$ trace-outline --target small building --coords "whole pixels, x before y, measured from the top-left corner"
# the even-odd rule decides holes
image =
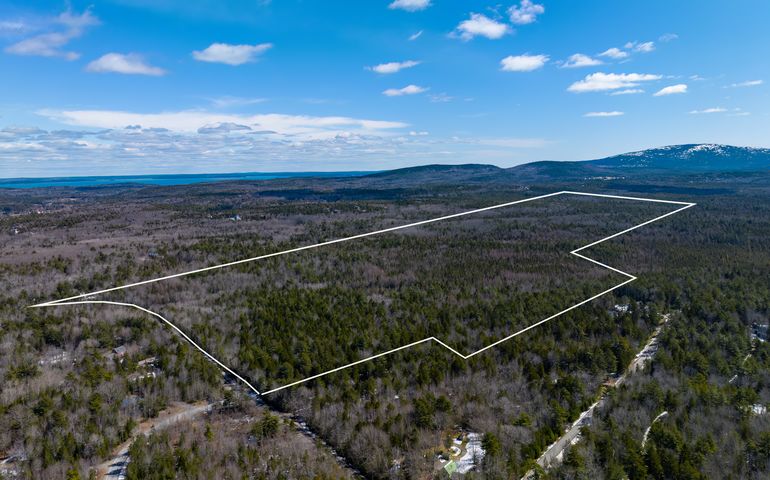
[[[127,348],[124,344],[120,346],[116,347],[113,349],[113,353],[117,358],[121,358],[125,356],[127,352]]]
[[[0,477],[5,478],[20,478],[22,473],[22,463],[27,460],[27,456],[23,453],[16,454],[11,454],[10,456],[0,457]]]
[[[768,338],[768,330],[769,324],[761,324],[753,323],[751,329],[751,338],[756,339],[762,342],[766,342]]]
[[[613,311],[619,314],[623,314],[628,312],[630,309],[630,305],[628,304],[617,304],[613,306]]]
[[[140,373],[138,372],[130,374],[127,378],[128,381],[132,383],[141,381],[148,378],[153,379],[157,377],[157,373],[155,371],[146,372]]]
[[[156,356],[152,356],[141,360],[137,363],[138,367],[149,367],[154,365],[157,360]]]

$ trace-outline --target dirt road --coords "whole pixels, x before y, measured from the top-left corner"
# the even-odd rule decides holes
[[[215,404],[200,402],[194,404],[176,403],[160,413],[157,417],[144,421],[137,426],[128,440],[115,448],[111,459],[97,466],[97,478],[107,480],[124,480],[129,460],[128,451],[130,446],[139,435],[146,435],[157,430],[162,430],[177,423],[188,420],[200,414],[210,411]]]

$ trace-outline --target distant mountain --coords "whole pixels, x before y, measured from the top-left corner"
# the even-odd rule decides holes
[[[715,144],[688,144],[669,146],[627,153],[589,162],[593,167],[617,169],[631,169],[672,170],[691,172],[716,171],[753,171],[770,170],[770,149],[732,146]]]
[[[527,180],[566,179],[606,176],[634,176],[654,174],[664,174],[668,175],[702,173],[770,171],[770,149],[711,144],[687,144],[661,147],[618,155],[596,160],[556,162],[550,161],[535,162],[511,168],[507,171]]]
[[[555,181],[568,181],[611,177],[638,178],[642,176],[667,176],[706,173],[753,172],[770,171],[770,149],[711,144],[686,144],[660,147],[593,160],[577,161],[539,161],[504,169],[495,166],[482,164],[442,165],[428,165],[385,171],[360,177],[354,183],[393,188],[443,184],[502,183],[531,183]]]

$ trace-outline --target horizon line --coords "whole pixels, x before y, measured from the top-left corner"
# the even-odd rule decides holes
[[[705,145],[716,145],[726,147],[754,149],[770,149],[769,147],[741,146],[709,142],[687,143],[671,144],[627,151],[597,158],[570,160],[538,160],[526,161],[507,166],[494,163],[478,163],[472,162],[450,163],[427,163],[377,170],[286,170],[244,171],[177,173],[124,173],[113,175],[38,176],[13,177],[6,177],[0,176],[0,188],[15,188],[3,186],[4,183],[29,181],[86,179],[103,178],[170,177],[223,176],[252,175],[283,175],[290,178],[300,175],[310,177],[315,175],[332,177],[333,174],[342,174],[346,176],[362,176],[408,169],[432,166],[467,166],[471,165],[496,167],[505,170],[535,163],[552,162],[570,162],[574,163],[596,161],[651,150],[655,150],[673,147]],[[276,178],[264,180],[272,180]]]

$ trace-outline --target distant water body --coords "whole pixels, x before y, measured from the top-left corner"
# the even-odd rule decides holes
[[[84,187],[141,184],[148,185],[178,185],[213,182],[248,180],[262,180],[296,178],[333,178],[361,176],[378,172],[350,171],[348,172],[295,172],[245,173],[207,174],[148,175],[118,176],[91,176],[69,177],[33,178],[22,178],[0,179],[0,188],[33,188],[56,187]]]

